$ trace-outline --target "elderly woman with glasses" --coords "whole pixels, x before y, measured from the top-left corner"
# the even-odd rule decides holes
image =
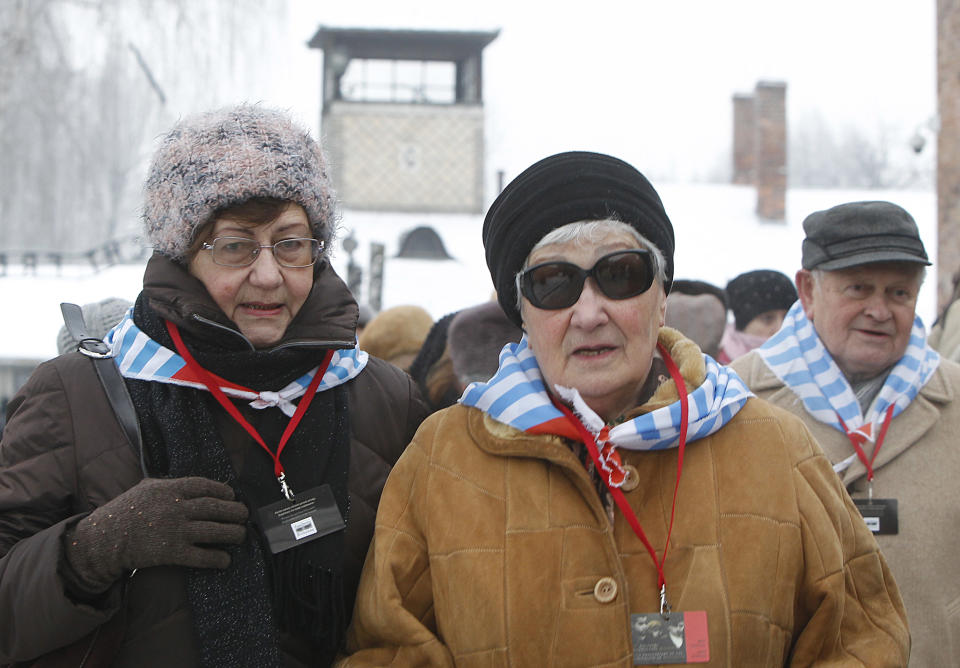
[[[140,433],[128,443],[91,360],[75,351],[41,365],[12,402],[0,449],[0,664],[41,659],[38,665],[186,666],[328,666],[343,641],[383,482],[428,410],[411,380],[403,372],[356,349],[357,303],[326,260],[335,224],[334,199],[321,146],[282,112],[247,105],[187,117],[167,134],[153,160],[145,187],[144,224],[153,248],[139,299],[106,340],[118,373]]]
[[[719,666],[905,666],[910,639],[900,596],[875,542],[817,444],[799,420],[752,396],[736,375],[707,356],[678,332],[661,326],[674,268],[674,230],[652,185],[632,166],[607,155],[578,152],[550,156],[525,170],[496,198],[482,228],[487,261],[504,312],[525,331],[521,342],[503,347],[498,371],[489,381],[468,386],[458,404],[428,417],[390,475],[381,501],[373,544],[365,564],[343,666],[623,666],[688,662]]]

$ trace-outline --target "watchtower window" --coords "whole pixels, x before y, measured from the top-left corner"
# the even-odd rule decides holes
[[[350,101],[438,104],[453,104],[456,100],[456,67],[454,62],[402,60],[367,59],[354,58],[350,60],[340,80],[339,90],[342,99]]]

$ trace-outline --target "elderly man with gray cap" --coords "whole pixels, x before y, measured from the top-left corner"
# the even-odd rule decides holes
[[[887,201],[845,203],[810,215],[805,220],[801,267],[795,278],[800,299],[787,314],[783,326],[766,344],[734,362],[733,366],[756,394],[800,416],[823,447],[875,536],[895,576],[907,608],[912,637],[911,666],[960,666],[960,507],[957,489],[960,461],[957,435],[960,431],[960,366],[942,358],[927,344],[924,326],[914,309],[929,260],[915,222],[907,211]]]

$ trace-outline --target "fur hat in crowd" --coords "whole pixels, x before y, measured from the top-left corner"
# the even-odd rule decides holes
[[[740,274],[727,284],[726,291],[735,319],[735,328],[741,332],[756,317],[768,311],[777,310],[788,310],[798,298],[797,292],[793,281],[783,273],[773,270],[755,270]]]
[[[679,279],[674,282],[673,288],[667,298],[665,317],[665,325],[678,330],[697,344],[704,353],[716,359],[727,320],[727,307],[726,296],[723,289],[703,281]]]
[[[522,321],[517,305],[515,278],[533,247],[549,232],[570,223],[615,218],[633,227],[661,251],[666,263],[664,289],[669,293],[673,277],[674,231],[656,191],[646,178],[631,165],[612,156],[588,152],[565,152],[548,157],[530,166],[508,184],[491,206],[485,218],[482,234],[486,260],[501,306],[510,320],[520,326]]]
[[[219,209],[241,203],[255,196],[294,201],[305,209],[315,237],[329,247],[335,225],[335,203],[326,160],[321,147],[306,130],[298,126],[283,112],[254,105],[240,105],[187,117],[176,124],[164,138],[153,159],[144,188],[143,220],[146,233],[156,251],[183,263],[199,228]]]
[[[521,329],[509,320],[498,302],[487,302],[476,306],[462,310],[456,314],[450,325],[447,338],[447,344],[456,377],[465,386],[472,382],[487,381],[494,375],[499,365],[499,353],[506,343],[519,341],[523,333]]]
[[[428,312],[419,306],[411,305],[404,305],[390,308],[380,312],[365,327],[358,340],[358,347],[372,355],[393,364],[406,371],[416,356],[434,323]]]
[[[100,301],[84,304],[81,308],[87,333],[91,336],[101,339],[121,320],[128,309],[132,306],[132,302],[119,298],[111,297]],[[66,326],[62,325],[57,336],[58,355],[76,350],[76,345]]]

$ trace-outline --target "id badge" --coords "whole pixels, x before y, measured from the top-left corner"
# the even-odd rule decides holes
[[[295,496],[292,501],[283,500],[257,509],[257,523],[267,541],[272,553],[276,554],[343,529],[346,527],[329,484],[326,484],[306,490]]]
[[[871,532],[876,535],[894,535],[898,533],[898,499],[874,499],[854,498],[854,502]]]
[[[706,611],[680,612],[675,611],[665,614],[655,613],[631,614],[631,630],[634,665],[704,663],[710,661],[708,632]]]

